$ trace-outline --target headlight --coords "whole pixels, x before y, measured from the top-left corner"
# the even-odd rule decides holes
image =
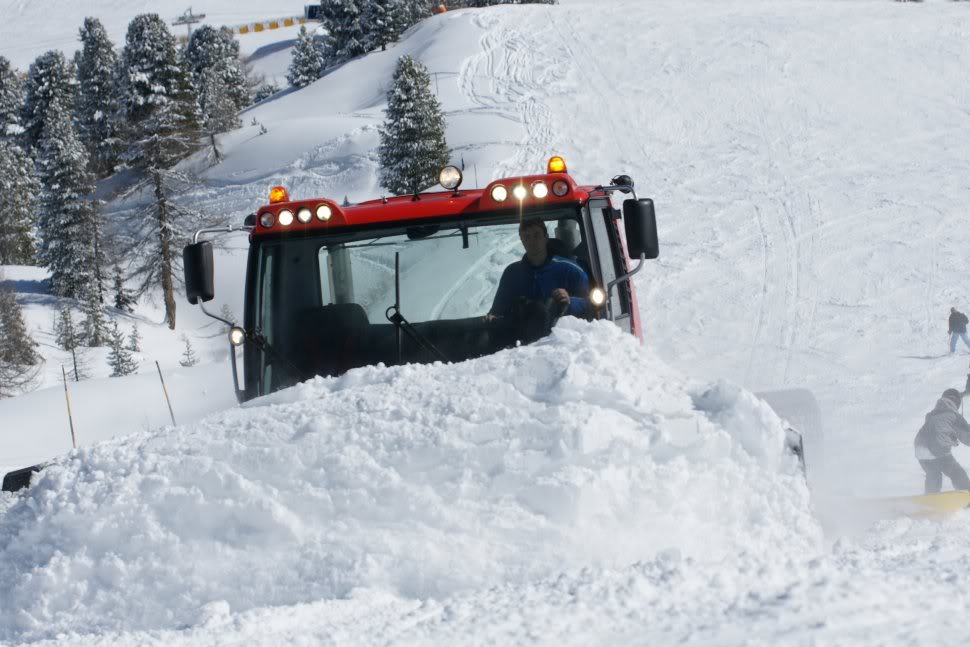
[[[528,196],[528,192],[525,186],[521,185],[518,185],[513,188],[513,195],[517,200],[522,201]]]
[[[332,218],[333,213],[331,208],[327,205],[323,204],[318,206],[316,210],[316,214],[317,218],[321,221],[327,221]]]
[[[312,217],[312,214],[309,208],[303,207],[298,210],[297,214],[297,218],[300,222],[304,224],[309,223]]]
[[[504,186],[500,185],[496,185],[492,190],[491,195],[492,199],[497,202],[504,202],[508,197],[508,191]]]
[[[562,180],[558,180],[553,183],[552,190],[554,194],[559,197],[565,196],[569,191],[569,185],[566,181]]]
[[[294,215],[290,210],[284,209],[279,212],[279,223],[283,226],[288,226],[292,224],[294,219]]]
[[[259,219],[260,225],[266,228],[271,228],[275,223],[275,218],[272,212],[265,212],[260,215]]]
[[[532,185],[532,191],[534,198],[541,199],[546,198],[549,192],[548,187],[544,182],[539,181]]]
[[[461,185],[463,177],[460,169],[454,166],[446,166],[439,172],[439,182],[441,186],[447,190],[455,190]]]
[[[602,289],[598,287],[594,287],[591,291],[590,289],[589,297],[592,304],[597,307],[601,307],[606,301],[606,293]]]
[[[237,326],[233,326],[230,330],[228,335],[230,343],[234,346],[239,346],[243,344],[245,340],[245,331],[241,328]]]

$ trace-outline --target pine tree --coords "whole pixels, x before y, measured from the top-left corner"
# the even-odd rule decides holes
[[[293,49],[292,59],[288,69],[287,80],[291,85],[297,88],[305,87],[318,79],[324,67],[325,60],[320,48],[305,27],[301,27],[297,41]]]
[[[332,63],[341,62],[360,55],[366,52],[365,36],[361,21],[361,10],[357,0],[327,0],[321,4],[321,21],[327,30],[330,38],[329,50],[332,54]]]
[[[113,171],[118,160],[119,140],[114,118],[118,111],[117,96],[114,86],[114,75],[117,64],[117,56],[101,22],[97,18],[85,18],[80,34],[82,48],[75,56],[78,85],[77,119],[79,135],[88,152],[92,170],[97,177],[105,177]]]
[[[103,304],[96,289],[92,287],[84,291],[81,306],[85,316],[83,324],[83,336],[87,346],[93,347],[103,345],[107,335]]]
[[[71,356],[70,370],[68,374],[74,381],[79,381],[88,377],[88,358],[82,346],[83,336],[74,321],[73,315],[69,306],[64,304],[56,316],[54,324],[54,333],[56,341],[61,348],[70,352]]]
[[[187,178],[171,170],[176,163],[198,147],[200,134],[200,115],[187,64],[179,58],[175,40],[164,22],[155,13],[137,16],[129,25],[124,51],[121,79],[123,106],[131,144],[127,158],[132,165],[144,173],[147,185],[153,192],[155,202],[138,214],[132,246],[139,252],[135,273],[141,280],[141,292],[158,283],[162,288],[168,324],[171,329],[175,328],[176,306],[174,294],[176,253],[175,244],[184,234],[193,212],[177,205],[171,197],[178,184],[185,183]]]
[[[141,339],[137,322],[135,322],[131,333],[129,337],[129,341],[127,348],[130,352],[136,353],[141,352],[141,347],[140,345]]]
[[[220,74],[214,70],[209,70],[203,75],[204,80],[200,97],[200,106],[205,114],[204,131],[209,138],[213,153],[217,161],[221,161],[221,153],[217,145],[216,135],[239,127],[241,123],[238,112],[229,96],[227,88]]]
[[[385,52],[388,43],[394,42],[398,39],[403,21],[401,10],[402,4],[397,0],[370,0],[364,8],[364,14],[361,22],[364,27],[364,48],[369,51],[379,47]]]
[[[41,360],[35,350],[37,344],[33,341],[28,333],[21,308],[12,289],[5,285],[0,285],[0,359],[12,364],[20,366],[29,366],[37,363]]]
[[[23,84],[19,76],[6,58],[0,56],[0,139],[15,136],[21,134],[20,115],[23,109],[24,97]]]
[[[257,104],[267,99],[280,92],[280,88],[274,84],[270,83],[266,83],[259,86],[254,95],[252,103]]]
[[[449,151],[445,138],[445,121],[439,102],[430,89],[430,77],[426,69],[408,55],[399,59],[394,75],[394,85],[388,93],[387,119],[380,128],[379,156],[381,167],[381,184],[393,194],[417,193],[436,182],[440,169],[448,163]]]
[[[200,112],[204,133],[209,136],[216,160],[221,159],[216,143],[215,134],[238,128],[241,124],[238,114],[250,101],[250,90],[239,54],[239,45],[230,29],[223,28],[218,30],[206,25],[193,32],[185,52],[185,59],[189,69],[194,87],[198,89]]]
[[[108,355],[108,362],[111,369],[110,377],[122,377],[136,372],[138,366],[131,354],[129,348],[125,346],[125,339],[119,328],[117,321],[114,321],[110,335],[110,351]]]
[[[52,50],[38,57],[29,69],[25,89],[25,98],[21,118],[21,124],[24,129],[23,138],[29,154],[33,152],[39,145],[45,126],[52,117],[48,116],[49,106],[56,101],[62,105],[64,115],[73,115],[76,85],[73,71],[60,51]]]
[[[87,351],[81,346],[77,346],[71,350],[71,365],[67,373],[69,379],[79,382],[90,377],[90,359]]]
[[[72,350],[81,344],[81,336],[74,322],[70,306],[63,304],[55,317],[54,326],[54,333],[56,342],[63,350]]]
[[[21,309],[16,300],[13,290],[0,284],[0,398],[17,395],[29,387],[37,371],[35,365],[41,360],[35,350],[36,344],[28,334]]]
[[[122,311],[133,312],[133,307],[136,301],[125,287],[122,272],[120,267],[115,264],[114,293],[114,307]]]
[[[39,184],[36,180],[33,163],[20,147],[10,139],[0,138],[0,220],[0,265],[15,264],[29,265],[34,263],[35,253],[35,221]]]
[[[437,4],[436,0],[401,0],[401,14],[403,21],[402,32],[413,25],[433,15],[433,7]]]
[[[62,297],[83,298],[90,289],[100,295],[101,291],[99,263],[96,247],[100,231],[98,207],[93,198],[94,184],[88,169],[87,153],[77,137],[71,117],[59,100],[55,99],[46,110],[49,118],[39,143],[37,164],[42,187],[39,204],[38,227],[41,239],[37,259],[51,271],[50,285],[53,293]]]
[[[182,338],[185,344],[185,349],[179,364],[184,367],[189,367],[194,366],[198,363],[198,359],[194,352],[188,337],[182,334]]]

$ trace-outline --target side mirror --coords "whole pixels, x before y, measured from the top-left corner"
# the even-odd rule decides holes
[[[214,268],[212,246],[208,240],[187,245],[183,251],[183,266],[187,300],[193,305],[212,300],[214,296]]]
[[[659,255],[659,245],[654,205],[652,199],[626,199],[623,204],[623,217],[629,256],[635,259],[643,255],[648,259],[656,259]]]

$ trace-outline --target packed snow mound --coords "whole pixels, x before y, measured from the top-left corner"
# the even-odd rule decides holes
[[[542,342],[461,364],[358,369],[334,380],[319,378],[189,426],[126,437],[74,452],[19,497],[8,496],[0,538],[0,639],[35,639],[70,632],[188,627],[205,620],[214,603],[236,611],[349,596],[366,589],[417,599],[444,597],[460,591],[552,576],[569,568],[622,566],[672,550],[702,562],[735,559],[739,553],[812,550],[821,539],[795,459],[785,455],[782,424],[760,400],[731,384],[702,385],[687,381],[610,323],[567,320]]]

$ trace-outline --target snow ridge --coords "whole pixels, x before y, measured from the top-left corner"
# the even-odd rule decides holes
[[[751,546],[777,546],[779,555],[813,553],[822,542],[796,462],[782,453],[783,433],[779,420],[755,397],[727,384],[701,385],[688,382],[611,324],[563,321],[544,342],[458,365],[360,368],[338,379],[317,379],[183,428],[132,436],[75,452],[8,507],[0,537],[0,640],[30,640],[70,632],[175,629],[204,624],[215,604],[236,611],[349,597],[368,590],[406,599],[443,599],[463,591],[540,579],[585,566],[620,567],[671,551],[710,564],[747,552]]]

